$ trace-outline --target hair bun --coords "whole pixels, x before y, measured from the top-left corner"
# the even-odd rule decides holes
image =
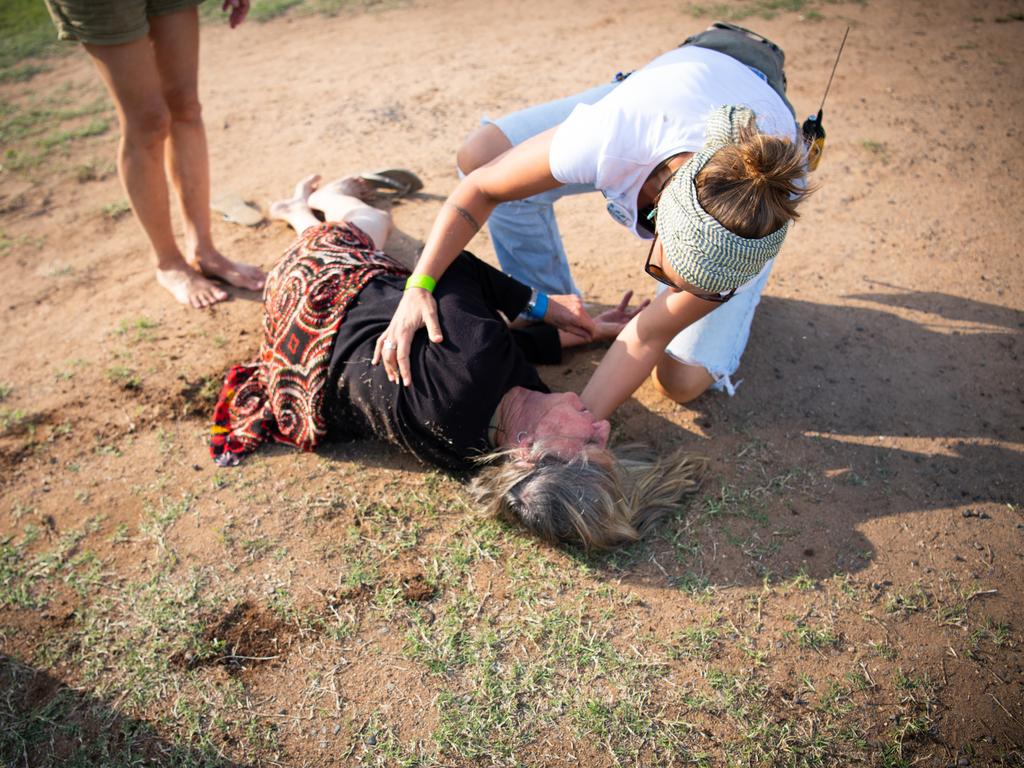
[[[803,150],[789,139],[762,134],[752,124],[741,131],[740,140],[719,150],[695,178],[700,206],[733,233],[746,238],[761,238],[777,230],[787,222],[798,218],[797,205],[809,192],[806,186],[806,166]]]

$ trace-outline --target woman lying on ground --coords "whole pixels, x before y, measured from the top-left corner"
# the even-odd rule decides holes
[[[526,109],[483,124],[460,148],[457,159],[463,177],[438,215],[415,270],[416,277],[374,353],[395,380],[411,380],[404,358],[415,333],[424,326],[434,342],[443,337],[434,320],[434,301],[424,286],[439,278],[486,220],[502,270],[540,290],[564,295],[576,292],[552,206],[561,196],[601,191],[611,217],[651,244],[644,270],[664,286],[650,308],[630,322],[614,343],[580,396],[597,417],[605,418],[653,373],[654,384],[671,399],[688,403],[712,385],[733,393],[731,378],[739,364],[756,305],[799,202],[804,195],[805,155],[786,94],[783,51],[760,36],[733,25],[717,24],[635,72],[573,96]],[[588,334],[587,321],[557,314],[551,319],[559,326]]]
[[[411,346],[409,364],[416,375],[413,387],[394,386],[381,366],[371,365],[374,346],[401,299],[409,272],[381,251],[391,229],[390,214],[365,204],[367,182],[353,176],[316,189],[319,176],[300,181],[293,198],[273,204],[270,215],[285,221],[300,234],[268,277],[264,298],[264,338],[258,361],[230,369],[215,411],[210,450],[218,465],[231,465],[269,439],[311,450],[325,439],[375,435],[410,452],[420,460],[449,470],[481,470],[471,488],[483,507],[499,517],[517,520],[545,540],[573,542],[589,548],[606,548],[637,539],[696,487],[704,462],[679,454],[653,462],[618,459],[607,447],[610,425],[588,411],[575,393],[550,393],[530,361],[556,363],[563,349],[584,340],[543,323],[512,329],[507,322],[527,307],[532,289],[464,252],[456,258],[434,291],[445,341],[431,344],[421,335]],[[612,339],[639,310],[628,309],[629,293],[618,307],[593,317],[594,339]],[[550,297],[578,314],[586,314],[578,296]],[[313,208],[324,212],[326,224],[315,219]]]

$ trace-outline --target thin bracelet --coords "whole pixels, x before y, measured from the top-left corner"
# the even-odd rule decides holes
[[[432,294],[437,284],[435,279],[429,275],[422,273],[417,273],[409,276],[405,284],[405,290],[415,287],[421,288]]]

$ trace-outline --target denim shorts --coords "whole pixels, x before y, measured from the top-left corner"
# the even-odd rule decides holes
[[[747,343],[754,314],[774,263],[773,258],[745,289],[675,336],[665,350],[667,355],[681,363],[705,368],[714,379],[713,389],[724,391],[732,397],[741,381],[733,382],[732,378],[739,366],[741,357]],[[659,293],[668,288],[659,285]]]

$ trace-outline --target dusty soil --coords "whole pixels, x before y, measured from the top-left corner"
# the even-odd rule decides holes
[[[867,744],[848,753],[871,764],[965,765],[1020,764],[1024,740],[1024,568],[1023,185],[1024,169],[1024,6],[1019,2],[869,2],[745,20],[786,48],[791,99],[801,113],[816,110],[843,28],[852,31],[825,113],[830,138],[814,194],[787,242],[753,326],[737,396],[707,395],[688,408],[667,403],[647,384],[613,417],[614,439],[669,450],[682,445],[712,459],[705,492],[655,539],[622,559],[598,561],[541,546],[514,531],[476,534],[458,485],[375,443],[333,446],[315,457],[272,448],[235,474],[214,471],[203,443],[204,421],[223,371],[258,348],[259,297],[236,291],[232,301],[202,313],[175,306],[153,280],[144,235],[117,206],[124,196],[112,168],[116,131],[62,144],[32,168],[0,173],[2,426],[0,433],[0,536],[17,554],[3,561],[0,642],[11,711],[33,712],[63,696],[70,723],[87,703],[106,714],[80,730],[79,746],[105,725],[136,734],[159,759],[294,765],[391,764],[384,742],[447,765],[668,763],[652,736],[628,760],[567,715],[523,726],[515,757],[437,736],[477,686],[471,659],[442,676],[409,638],[434,636],[451,616],[493,628],[527,610],[570,605],[618,651],[659,647],[693,626],[711,626],[705,657],[674,655],[648,693],[658,704],[653,722],[688,722],[688,750],[723,765],[741,734],[735,710],[705,710],[677,692],[715,678],[708,665],[758,679],[766,722],[799,730],[830,681],[865,674],[847,715]],[[265,207],[307,172],[335,175],[398,164],[418,171],[425,193],[395,205],[398,255],[412,257],[454,180],[454,149],[480,118],[570,93],[641,65],[711,20],[710,12],[663,0],[632,4],[420,0],[367,13],[287,17],[230,31],[212,22],[203,28],[202,92],[216,194],[233,190]],[[607,217],[598,198],[561,203],[560,222],[578,283],[589,300],[611,304],[627,288],[651,294],[641,247]],[[76,50],[27,83],[0,84],[0,97],[25,109],[47,93],[80,107],[104,96],[88,59]],[[226,254],[269,267],[291,239],[283,224],[246,229],[218,221],[214,233]],[[125,693],[131,647],[167,637],[154,656],[179,661],[144,696]],[[195,724],[168,703],[185,689],[184,679],[213,691],[227,733]],[[601,356],[589,348],[542,372],[554,388],[580,389]],[[170,590],[155,606],[185,606],[141,620],[134,584]],[[507,646],[504,659],[530,665],[553,632]],[[528,602],[514,567],[553,585],[540,602]],[[617,702],[615,684],[587,676],[595,700]],[[255,738],[230,731],[242,712],[270,735]],[[225,657],[272,657],[236,671],[208,661]],[[36,763],[61,762],[69,742],[55,749],[33,746]],[[779,740],[752,763],[791,760]],[[375,546],[358,558],[347,547],[354,536]],[[824,750],[820,765],[852,761]],[[493,259],[486,235],[471,247]],[[456,557],[452,542],[477,541]]]

